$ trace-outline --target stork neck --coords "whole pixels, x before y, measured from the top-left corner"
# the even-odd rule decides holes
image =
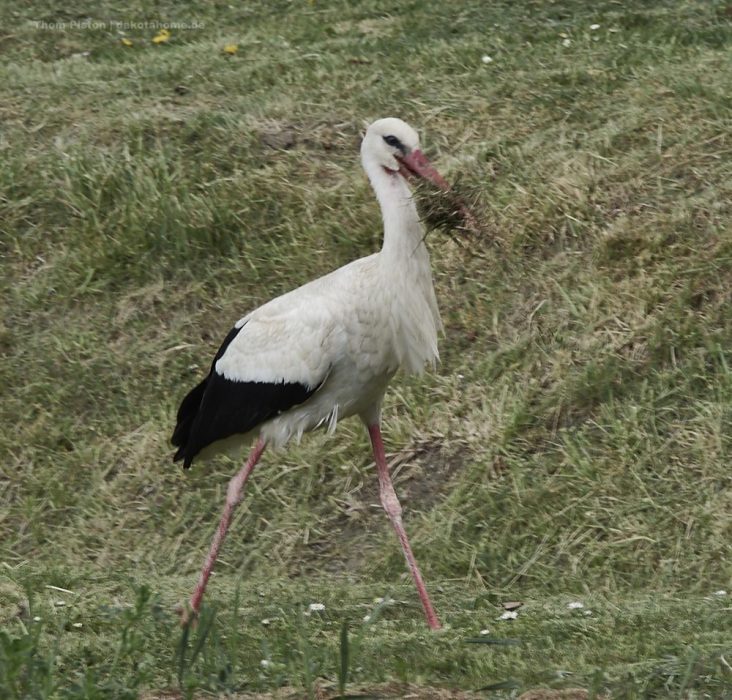
[[[385,294],[389,297],[387,305],[390,310],[389,324],[394,351],[400,365],[410,372],[420,372],[426,363],[433,363],[438,358],[437,333],[442,327],[434,291],[429,256],[424,240],[423,229],[409,187],[402,176],[389,174],[378,164],[364,162],[364,166],[380,203],[384,224],[384,240],[382,250],[378,255],[384,275],[383,280]]]
[[[424,233],[411,192],[405,180],[401,175],[388,173],[378,164],[365,164],[365,168],[380,205],[384,227],[384,237],[382,253],[385,257],[398,260],[403,265],[409,261],[429,266],[429,259],[426,247],[423,241]]]

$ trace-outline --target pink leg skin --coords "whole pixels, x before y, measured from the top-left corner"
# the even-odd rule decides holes
[[[259,437],[243,468],[232,478],[228,486],[226,502],[217,532],[215,534],[194,592],[190,599],[190,610],[194,618],[198,615],[203,595],[210,575],[218,555],[219,550],[226,536],[234,510],[242,498],[242,490],[247,480],[264,451],[266,443]],[[189,616],[184,613],[182,623],[187,624]]]
[[[389,474],[379,425],[375,424],[368,427],[378,473],[381,502],[389,517],[396,532],[413,578],[425,612],[427,623],[431,629],[436,630],[440,629],[441,625],[437,617],[425,587],[419,568],[412,552],[408,538],[403,526],[401,514],[402,510],[396,494]]]

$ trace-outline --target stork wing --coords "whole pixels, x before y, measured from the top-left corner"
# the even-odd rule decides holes
[[[307,400],[322,384],[327,376],[331,361],[330,343],[335,325],[331,316],[324,307],[316,303],[301,307],[280,303],[281,297],[241,319],[229,333],[215,356],[208,376],[185,397],[178,412],[177,425],[172,438],[173,444],[178,447],[174,460],[184,459],[184,468],[189,467],[194,457],[206,446],[236,434],[247,433],[263,422]]]
[[[311,388],[318,385],[327,373],[331,362],[331,351],[330,342],[334,328],[333,318],[320,299],[312,299],[313,303],[299,308],[281,309],[285,304],[268,304],[238,321],[234,329],[239,331],[215,363],[215,372],[232,381],[246,381],[273,383],[295,382]]]

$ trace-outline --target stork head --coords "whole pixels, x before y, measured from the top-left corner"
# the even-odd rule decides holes
[[[368,171],[370,166],[378,166],[394,177],[410,178],[415,177],[428,179],[444,191],[449,190],[449,185],[439,174],[419,148],[419,136],[413,128],[399,118],[383,118],[372,123],[367,130],[361,146],[361,155],[364,166]]]

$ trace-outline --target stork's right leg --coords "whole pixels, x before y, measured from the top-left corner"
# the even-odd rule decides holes
[[[402,510],[392,483],[388,470],[383,443],[378,423],[368,426],[379,478],[381,502],[389,517],[396,532],[419,595],[429,627],[434,630],[440,629],[441,625],[437,617],[423,581],[422,576],[412,551],[401,517]]]
[[[203,595],[221,545],[225,539],[232,517],[235,508],[242,498],[242,490],[249,476],[255,467],[265,448],[266,444],[260,436],[253,448],[245,465],[231,480],[228,487],[226,502],[217,532],[215,534],[194,592],[190,599],[190,610],[194,617],[198,615]],[[184,624],[188,622],[188,617],[184,611],[182,620]]]

